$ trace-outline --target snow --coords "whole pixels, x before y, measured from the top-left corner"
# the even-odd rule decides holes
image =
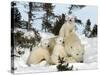
[[[19,31],[23,33],[24,33],[22,37],[29,39],[34,38],[35,38],[35,34],[34,31],[30,30],[32,31],[27,31],[26,29],[16,28],[14,29],[14,33],[17,33]]]
[[[95,38],[88,38],[83,35],[78,34],[76,34],[80,36],[79,37],[81,40],[82,44],[84,44],[85,50],[84,59],[84,63],[70,63],[69,66],[73,65],[74,66],[73,70],[77,71],[78,70],[86,70],[93,69],[97,69],[97,64],[98,66],[97,59],[97,37]],[[15,73],[30,73],[45,72],[57,72],[57,68],[55,67],[58,65],[49,65],[45,62],[47,61],[44,61],[38,64],[29,66],[25,64],[25,61],[22,65],[23,58],[22,60],[22,57],[20,61],[22,62],[17,61],[19,64],[20,62],[21,67],[20,65],[16,71],[15,69]],[[40,33],[43,39],[44,38],[45,39],[46,37],[46,39],[55,36],[49,33],[40,32]],[[30,55],[28,54],[30,53],[26,54],[26,56]],[[26,58],[25,55],[24,57]]]
[[[86,35],[82,35],[80,36],[77,32],[77,34],[81,40],[81,43],[84,45],[85,49],[84,59],[85,57],[84,62],[85,63],[97,62],[98,52],[97,47],[98,49],[97,45],[98,41],[97,43],[98,38],[97,37],[93,38],[88,38],[84,36]]]
[[[17,33],[19,31],[25,33],[28,31],[26,29],[16,28],[14,30],[14,33]]]
[[[14,68],[17,68],[18,71],[20,68],[24,68],[29,66],[27,65],[26,64],[27,60],[29,55],[30,55],[30,51],[29,48],[20,48],[20,51],[24,51],[25,53],[21,55],[16,55],[21,57],[15,57],[14,60]],[[17,48],[18,48],[18,47],[17,46]]]
[[[37,73],[42,72],[53,72],[57,71],[56,66],[36,66],[36,65],[32,67],[22,68],[21,68],[14,73],[34,73],[39,72]]]
[[[88,43],[85,50],[86,51],[84,57],[85,58],[84,61],[86,63],[97,62],[97,56],[98,58],[97,54],[98,56],[97,45],[97,38],[91,38],[87,40],[88,42]]]
[[[55,37],[55,35],[51,33],[40,31],[39,30],[40,37],[41,35],[41,40],[45,39],[49,39],[50,38]]]
[[[25,38],[32,39],[30,38],[35,38],[35,33],[32,31],[26,31],[28,32],[24,33],[23,37]]]

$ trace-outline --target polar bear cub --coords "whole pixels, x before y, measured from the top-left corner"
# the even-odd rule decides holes
[[[56,44],[55,45],[51,56],[51,60],[52,64],[57,64],[58,63],[58,59],[59,57],[63,58],[64,57],[65,58],[67,56],[64,49],[64,41],[63,37],[58,37],[54,40],[56,40]]]
[[[47,60],[45,61],[49,63],[50,55],[48,49],[49,44],[48,46],[49,40],[43,40],[43,42],[42,40],[39,46],[40,47],[35,47],[34,50],[33,49],[27,61],[27,63],[28,65],[33,64],[37,64],[44,60]]]
[[[56,43],[57,36],[47,39],[49,40],[49,52],[51,56],[53,51],[53,50]]]

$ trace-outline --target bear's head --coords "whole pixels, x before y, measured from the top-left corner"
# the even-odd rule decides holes
[[[77,47],[75,44],[74,46],[70,46],[70,47],[67,53],[69,57],[73,57],[77,62],[83,62],[84,54],[84,49],[81,45],[77,45]]]
[[[56,43],[56,44],[60,44],[63,45],[64,43],[64,38],[60,36],[59,36],[55,39]]]
[[[75,19],[76,17],[72,15],[67,15],[66,17],[66,21],[70,23],[74,23],[75,21]]]
[[[72,52],[72,57],[75,58],[76,61],[79,62],[83,62],[83,60],[84,52],[81,50],[77,50]]]
[[[45,39],[40,42],[40,46],[44,48],[48,48],[49,46],[49,40],[47,39]]]
[[[69,33],[75,30],[75,16],[69,15],[66,17],[66,22],[64,23],[66,28],[66,31],[69,31],[65,34],[71,34]]]

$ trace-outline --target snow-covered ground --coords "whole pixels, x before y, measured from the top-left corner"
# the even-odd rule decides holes
[[[45,39],[49,39],[50,38],[55,37],[55,35],[51,33],[39,31],[40,37],[41,35],[41,40]]]
[[[85,50],[84,59],[84,63],[72,63],[68,64],[71,66],[72,64],[74,66],[73,70],[86,70],[93,69],[97,69],[98,62],[97,61],[98,52],[97,51],[97,38],[87,38],[83,36],[80,36],[80,38],[83,44],[84,44]],[[56,72],[57,70],[56,65],[49,65],[44,61],[40,63],[40,64],[28,66],[21,66],[20,68],[20,65],[17,69],[16,71],[15,69],[15,73],[27,73],[42,72]],[[43,36],[47,38],[48,37],[49,39],[50,36],[45,33],[41,33],[42,35]],[[24,62],[23,64],[25,65]]]

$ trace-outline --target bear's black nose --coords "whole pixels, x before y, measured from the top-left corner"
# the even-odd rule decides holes
[[[50,47],[49,44],[48,47]]]
[[[71,22],[73,20],[70,19],[69,21]]]
[[[83,61],[80,61],[80,63],[83,63]]]
[[[64,40],[63,43],[64,45]]]

